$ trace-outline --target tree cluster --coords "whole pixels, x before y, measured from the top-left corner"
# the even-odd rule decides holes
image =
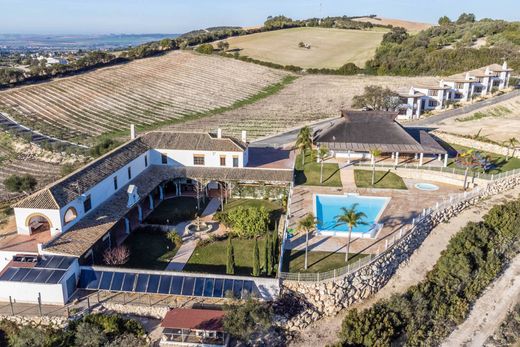
[[[30,326],[19,326],[9,321],[4,320],[0,322],[0,345],[14,347],[44,347],[59,346],[108,347],[127,347],[131,346],[140,347],[146,346],[147,344],[144,338],[145,330],[138,321],[131,319],[124,318],[118,315],[100,314],[85,315],[82,319],[75,321],[71,321],[66,329],[58,329],[50,327]]]
[[[399,98],[397,94],[388,88],[384,88],[380,86],[373,85],[369,85],[364,88],[364,93],[361,95],[357,95],[353,97],[352,107],[355,108],[372,110],[381,111],[395,111],[399,105]]]
[[[7,177],[3,182],[5,187],[7,191],[11,192],[20,193],[28,193],[32,192],[36,188],[37,184],[37,180],[33,176],[29,174],[19,175],[14,174]]]
[[[451,240],[434,267],[427,275],[426,280],[411,288],[403,294],[394,296],[389,299],[380,301],[370,308],[362,311],[351,310],[344,319],[340,336],[343,345],[377,346],[399,344],[410,346],[429,345],[437,345],[467,318],[472,305],[487,287],[501,272],[520,249],[520,199],[493,207],[480,223],[470,222],[456,235]]]
[[[270,218],[270,214],[265,207],[256,208],[239,206],[239,207],[223,212],[219,213],[214,217],[228,227],[232,229],[232,234],[238,236],[238,237],[251,238],[264,235],[267,231]]]
[[[224,306],[226,313],[224,317],[224,329],[230,334],[241,341],[248,343],[255,334],[261,334],[267,332],[272,325],[273,311],[271,307],[266,303],[258,302],[251,298],[249,298],[244,302],[234,302]]]

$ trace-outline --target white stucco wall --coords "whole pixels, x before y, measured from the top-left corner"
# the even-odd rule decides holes
[[[193,151],[183,150],[161,149],[152,150],[151,156],[153,164],[162,165],[161,154],[167,155],[168,159],[168,165],[175,166],[194,166],[193,161],[193,155],[204,155],[204,166],[209,167],[222,167],[220,164],[220,156],[226,156],[226,167],[233,167],[233,156],[237,156],[239,161],[238,167],[244,167],[244,152],[239,151],[235,152],[211,151]]]
[[[38,209],[18,208],[14,208],[15,217],[18,233],[24,235],[30,235],[30,227],[25,223],[28,223],[28,218],[32,215],[41,215],[47,218],[50,223],[51,235],[59,234],[62,230],[62,226],[60,214],[60,210]]]

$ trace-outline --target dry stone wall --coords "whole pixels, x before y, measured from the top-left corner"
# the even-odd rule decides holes
[[[506,147],[495,144],[479,141],[439,131],[433,131],[430,133],[446,142],[463,146],[477,149],[483,151],[494,153],[505,156],[513,154],[511,150]],[[516,150],[513,157],[520,158],[520,151]]]
[[[440,223],[448,221],[465,209],[476,204],[480,200],[510,189],[520,184],[520,175],[492,182],[477,196],[428,215],[418,223],[414,229],[404,236],[371,263],[357,271],[340,278],[319,282],[309,282],[283,281],[281,286],[282,294],[286,302],[297,302],[302,308],[296,315],[282,314],[278,317],[279,323],[287,329],[294,331],[302,329],[323,316],[333,316],[343,309],[348,307],[369,297],[381,289],[395,273],[401,264],[408,259],[421,244],[435,226]],[[290,308],[286,308],[285,312],[295,311]],[[284,313],[283,309],[278,311]]]

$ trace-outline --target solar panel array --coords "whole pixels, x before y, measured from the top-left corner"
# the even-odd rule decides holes
[[[154,274],[101,271],[82,269],[80,277],[79,288],[120,292],[126,292],[156,294],[169,294],[174,295],[219,298],[226,297],[229,293],[237,298],[242,298],[253,291],[254,285],[254,281],[238,279],[210,278],[172,275],[162,275]]]
[[[76,258],[72,257],[43,255],[38,261],[35,267],[49,269],[66,270],[69,268]]]
[[[37,268],[21,268],[9,267],[0,277],[0,281],[21,282],[37,283],[46,284],[57,284],[61,282],[61,280],[66,272],[65,270],[56,270]]]

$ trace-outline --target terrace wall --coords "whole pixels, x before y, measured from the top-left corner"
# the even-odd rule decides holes
[[[450,134],[443,132],[438,131],[434,131],[430,133],[446,142],[455,144],[466,147],[473,148],[487,152],[495,153],[500,155],[507,156],[513,154],[511,150],[506,147],[491,143],[488,143]],[[513,157],[520,158],[520,150],[516,150]]]
[[[304,307],[302,312],[293,317],[281,317],[280,321],[290,330],[300,330],[321,317],[335,315],[343,309],[363,300],[378,292],[390,279],[394,275],[401,263],[407,260],[422,243],[435,226],[452,218],[465,209],[488,197],[513,188],[520,184],[520,175],[516,175],[489,183],[486,187],[476,191],[464,199],[426,215],[405,235],[371,262],[355,271],[349,272],[342,276],[323,281],[305,282],[301,281],[283,280],[281,288],[283,295],[295,298],[286,302],[297,302]],[[286,311],[292,311],[288,307]]]

